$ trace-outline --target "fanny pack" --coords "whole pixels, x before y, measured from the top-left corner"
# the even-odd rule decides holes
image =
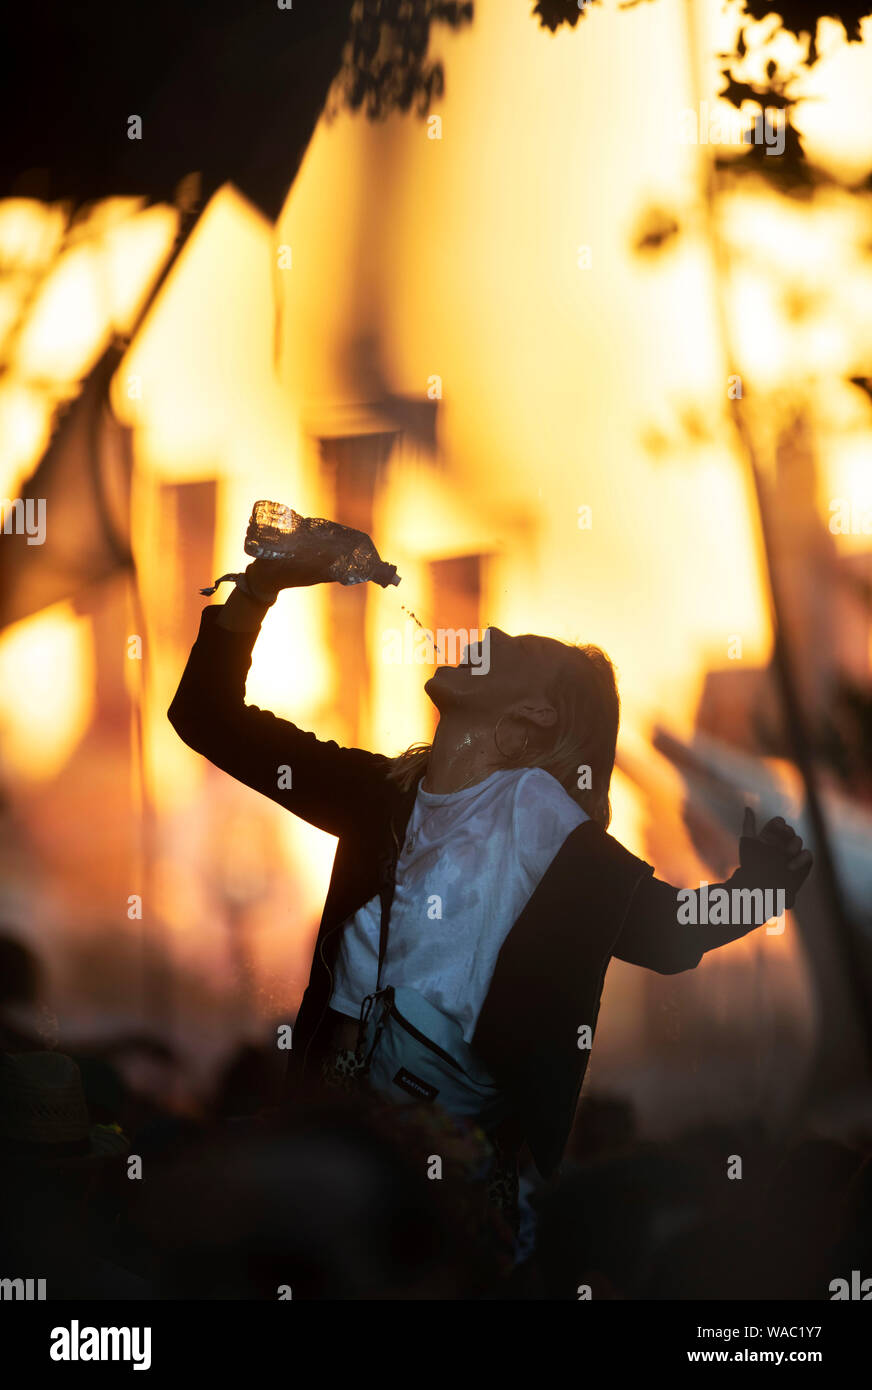
[[[475,1118],[485,1131],[500,1123],[511,1107],[494,1079],[464,1039],[460,1025],[410,987],[380,987],[387,946],[388,928],[393,882],[380,887],[381,915],[376,990],[362,1001],[356,1054],[363,1060],[362,1076],[371,1089],[398,1104],[434,1103],[453,1115]]]
[[[363,1058],[363,1074],[369,1087],[398,1104],[435,1103],[452,1115],[475,1118],[486,1131],[500,1122],[508,1112],[505,1099],[496,1083],[463,1039],[460,1025],[427,1001],[419,992],[411,988],[387,986],[364,998],[361,1010],[358,1052]]]

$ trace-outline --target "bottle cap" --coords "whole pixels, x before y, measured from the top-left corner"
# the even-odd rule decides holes
[[[372,581],[385,588],[391,585],[399,585],[401,579],[398,575],[396,566],[380,561],[373,565],[371,576]]]

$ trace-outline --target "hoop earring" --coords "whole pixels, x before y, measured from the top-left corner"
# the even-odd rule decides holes
[[[524,733],[524,742],[520,750],[513,754],[507,753],[500,747],[498,739],[498,731],[502,722],[507,717],[504,713],[497,721],[493,734],[494,743],[500,756],[508,761],[514,761],[524,756],[527,750],[529,739],[529,734],[525,729]]]

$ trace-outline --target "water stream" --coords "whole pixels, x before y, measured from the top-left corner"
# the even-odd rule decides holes
[[[404,604],[400,603],[401,608],[416,624],[420,630],[428,634],[439,659],[442,660],[442,652],[435,638],[435,633],[433,629],[425,625],[413,611]]]

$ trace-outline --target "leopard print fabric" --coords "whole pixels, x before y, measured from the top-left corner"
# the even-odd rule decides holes
[[[517,1236],[520,1225],[519,1188],[519,1174],[517,1156],[514,1152],[502,1152],[499,1146],[492,1140],[494,1157],[487,1175],[487,1192],[489,1201],[502,1213]]]
[[[357,1089],[364,1067],[363,1061],[353,1049],[337,1049],[326,1058],[321,1067],[321,1080],[326,1087],[349,1093]]]
[[[488,1200],[501,1212],[516,1234],[519,1226],[519,1177],[516,1153],[503,1151],[492,1138],[490,1142],[493,1152],[493,1156],[486,1178]],[[326,1088],[349,1094],[358,1091],[365,1072],[364,1062],[354,1049],[332,1049],[322,1064],[321,1079]]]

